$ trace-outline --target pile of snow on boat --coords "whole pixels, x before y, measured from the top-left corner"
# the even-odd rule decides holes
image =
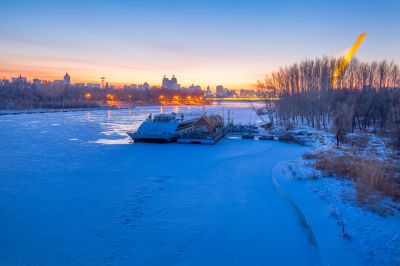
[[[152,117],[151,113],[149,116],[140,126],[136,132],[128,132],[127,134],[136,142],[140,141],[163,142],[170,142],[177,141],[178,143],[207,144],[214,144],[220,140],[225,134],[224,119],[219,115],[187,115],[176,113],[171,113],[169,114],[158,114]]]

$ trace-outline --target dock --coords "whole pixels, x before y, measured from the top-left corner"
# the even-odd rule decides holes
[[[158,114],[153,117],[150,115],[148,119],[142,123],[136,132],[126,132],[135,142],[139,141],[168,142],[176,142],[182,144],[202,144],[213,145],[217,143],[223,138],[254,140],[263,140],[290,142],[300,142],[289,134],[283,134],[275,135],[263,127],[250,124],[245,125],[239,124],[235,124],[228,122],[226,126],[223,118],[219,115],[201,115],[195,118],[185,119],[183,114],[172,113],[170,114]]]
[[[224,137],[224,133],[223,132],[219,132],[218,134],[209,135],[203,134],[188,134],[190,135],[185,134],[181,135],[177,140],[178,143],[187,144],[207,144],[212,145],[217,143],[218,141]]]

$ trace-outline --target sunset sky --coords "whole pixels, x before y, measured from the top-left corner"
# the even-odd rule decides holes
[[[367,37],[357,53],[357,57],[366,61],[386,59],[400,62],[400,1],[210,1],[206,0],[198,1],[100,1],[22,1],[14,0],[1,2],[0,45],[0,78],[9,78],[20,73],[28,78],[59,79],[67,72],[72,76],[72,82],[99,82],[103,75],[110,84],[127,84],[148,82],[153,85],[159,85],[164,74],[177,76],[179,83],[186,85],[195,84],[215,86],[221,84],[234,89],[249,87],[268,72],[275,70],[282,66],[307,58],[337,55],[348,49],[362,32],[367,32]]]

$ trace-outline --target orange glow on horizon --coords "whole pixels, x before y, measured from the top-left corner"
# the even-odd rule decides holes
[[[21,75],[31,81],[36,78],[46,81],[62,80],[66,72],[71,76],[71,83],[86,83],[102,84],[101,77],[106,76],[106,82],[111,86],[121,88],[125,85],[136,84],[142,84],[147,81],[151,86],[160,87],[162,78],[163,72],[155,72],[151,71],[138,74],[139,78],[132,78],[132,74],[123,69],[114,69],[106,70],[94,68],[86,69],[80,67],[68,66],[65,67],[59,66],[52,67],[39,65],[26,65],[22,64],[14,64],[0,65],[0,79],[9,79]],[[218,76],[222,75],[226,77],[222,79],[218,77],[210,76],[206,73],[187,73],[182,70],[182,74],[178,76],[178,81],[182,87],[188,87],[194,83],[201,85],[202,89],[206,90],[208,84],[214,92],[217,85],[223,85],[228,88],[233,90],[248,89],[255,89],[258,74],[240,76],[233,74],[223,73],[219,73]]]

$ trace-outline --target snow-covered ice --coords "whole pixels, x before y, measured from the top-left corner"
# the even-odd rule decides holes
[[[0,116],[0,265],[261,265],[362,265],[358,248],[340,237],[340,228],[324,210],[323,201],[300,182],[288,182],[285,178],[284,161],[299,159],[307,148],[298,145],[269,141],[225,139],[214,146],[140,143],[132,145],[124,132],[136,129],[150,112],[160,112],[160,107],[140,107],[130,110],[118,110]],[[233,110],[236,121],[248,122],[252,109],[244,104],[206,107],[206,112],[226,113],[228,109]],[[173,108],[161,107],[162,111],[203,111],[200,107]]]

